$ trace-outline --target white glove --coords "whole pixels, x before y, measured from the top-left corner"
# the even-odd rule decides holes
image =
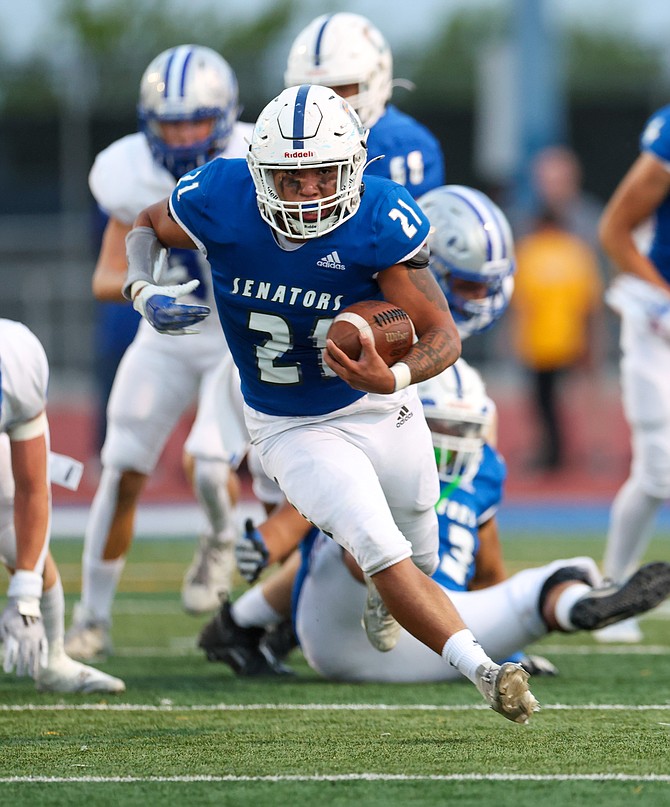
[[[0,616],[0,635],[4,643],[4,661],[3,668],[6,673],[10,673],[15,667],[17,676],[28,675],[35,678],[40,667],[46,667],[48,662],[48,645],[40,609],[40,600],[35,597],[10,597],[6,607]]]
[[[196,278],[187,283],[175,285],[159,286],[140,281],[133,284],[133,306],[158,332],[171,335],[177,335],[198,333],[198,330],[191,327],[199,322],[209,315],[211,310],[208,306],[176,304],[176,299],[193,292],[200,282]],[[136,288],[141,283],[141,291],[135,294]]]
[[[241,575],[250,583],[254,582],[268,563],[269,553],[261,534],[254,526],[251,519],[247,519],[245,526],[245,533],[237,542],[235,546],[235,556],[238,569]]]

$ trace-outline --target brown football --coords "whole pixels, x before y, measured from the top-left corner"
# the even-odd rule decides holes
[[[373,335],[377,351],[388,366],[402,359],[410,349],[415,339],[415,332],[413,324],[407,313],[396,305],[382,300],[367,300],[352,304],[335,317],[326,335],[353,360],[358,360],[361,352],[359,332],[366,330]]]

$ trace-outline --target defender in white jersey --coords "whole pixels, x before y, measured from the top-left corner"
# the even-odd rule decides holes
[[[484,653],[442,590],[428,577],[437,564],[437,525],[433,504],[437,496],[437,476],[427,427],[412,384],[434,376],[457,359],[461,344],[446,301],[428,267],[426,240],[430,224],[408,192],[394,181],[370,176],[362,186],[367,134],[353,108],[330,88],[305,84],[285,90],[262,111],[255,126],[247,161],[215,160],[183,177],[168,201],[143,210],[127,238],[128,272],[125,289],[141,313],[160,328],[189,328],[209,313],[175,303],[188,286],[166,290],[152,281],[151,266],[164,246],[199,247],[210,259],[218,310],[241,380],[247,426],[267,474],[278,481],[289,502],[351,552],[366,575],[367,599],[363,615],[369,640],[378,650],[388,651],[396,641],[401,624],[475,684],[487,703],[508,719],[525,724],[538,705],[527,686],[528,675],[516,664],[497,665]],[[418,338],[403,361],[388,367],[363,335],[360,360],[352,361],[325,336],[335,313],[355,301],[382,297],[404,308],[413,320]],[[337,251],[340,269],[322,257]]]
[[[603,212],[599,232],[602,246],[620,272],[606,294],[606,300],[621,317],[621,379],[624,411],[632,433],[632,460],[630,475],[613,500],[604,563],[604,574],[614,580],[621,580],[638,565],[651,539],[658,510],[670,497],[670,105],[659,110],[649,119],[641,137],[640,154],[618,186]],[[632,622],[605,630],[596,637],[605,641],[640,641],[640,626]],[[638,238],[637,230],[651,219],[654,223],[652,242],[646,249]]]
[[[123,681],[75,661],[66,655],[63,647],[64,625],[64,598],[60,575],[49,550],[51,512],[49,430],[45,411],[49,370],[46,355],[37,337],[22,323],[0,318],[0,560],[10,572],[11,578],[7,594],[8,602],[0,617],[0,639],[4,646],[4,671],[34,677],[38,691],[121,693],[125,688]]]
[[[204,321],[198,334],[177,338],[164,338],[144,321],[119,367],[109,400],[107,436],[101,453],[102,473],[86,529],[83,563],[82,593],[67,640],[68,649],[75,657],[88,659],[109,653],[112,601],[132,539],[135,512],[139,496],[180,416],[197,401],[197,416],[184,448],[193,460],[192,476],[195,492],[209,523],[183,584],[182,597],[185,609],[196,614],[214,609],[228,589],[233,568],[232,549],[236,528],[232,502],[234,475],[230,472],[241,460],[241,446],[225,445],[220,432],[214,392],[217,369],[229,352],[216,314]],[[139,211],[170,193],[180,175],[217,156],[241,157],[246,153],[253,126],[238,122],[238,86],[232,69],[219,54],[203,46],[185,45],[165,50],[150,63],[141,81],[139,108],[140,131],[117,140],[97,156],[89,177],[92,193],[109,218],[93,281],[94,294],[100,299],[124,300],[121,291],[126,270],[125,237]],[[176,250],[156,268],[158,283],[191,283],[187,303],[213,305],[210,269],[205,257],[192,250]]]

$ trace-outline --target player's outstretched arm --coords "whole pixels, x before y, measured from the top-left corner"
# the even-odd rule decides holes
[[[174,335],[179,335],[198,332],[192,327],[211,313],[209,306],[177,304],[176,299],[195,290],[200,283],[196,279],[184,284],[161,286],[154,284],[154,278],[167,258],[167,247],[178,247],[195,249],[196,245],[182,228],[168,215],[166,199],[140,212],[126,239],[126,249],[128,268],[123,291],[125,297],[132,300],[134,308],[159,332]]]
[[[5,647],[3,668],[6,673],[15,670],[18,675],[36,675],[39,667],[46,666],[48,648],[40,608],[42,589],[42,573],[49,535],[50,503],[47,463],[46,417],[42,414],[23,426],[24,434],[10,435],[11,445],[12,471],[15,484],[14,508],[16,536],[16,569],[11,579],[7,594],[7,604],[0,617],[0,635]]]

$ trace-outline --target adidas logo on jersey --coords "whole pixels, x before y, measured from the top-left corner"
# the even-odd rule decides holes
[[[396,421],[396,428],[399,428],[403,425],[410,419],[413,417],[413,412],[409,410],[407,406],[403,405],[401,408]]]
[[[317,261],[317,265],[323,268],[342,270],[346,269],[345,265],[341,263],[340,258],[336,250]]]

